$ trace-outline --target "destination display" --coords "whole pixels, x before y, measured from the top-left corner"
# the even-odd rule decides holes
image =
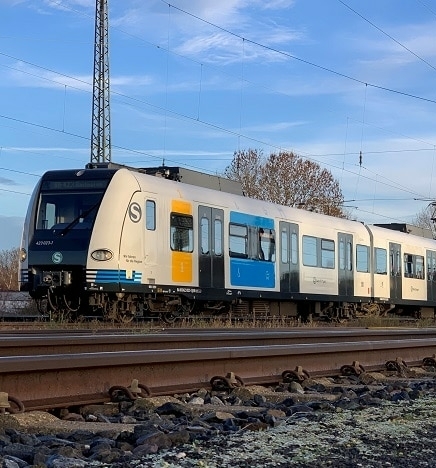
[[[49,180],[43,181],[42,186],[42,191],[56,191],[75,190],[104,189],[108,186],[109,180],[107,179],[79,179],[77,180]]]

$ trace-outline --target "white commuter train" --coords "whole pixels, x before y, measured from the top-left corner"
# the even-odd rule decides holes
[[[390,313],[433,317],[436,305],[436,241],[396,230],[328,216],[248,198],[236,193],[229,180],[203,175],[203,185],[216,185],[211,189],[165,178],[187,178],[180,168],[136,169],[110,164],[88,165],[85,169],[49,171],[42,176],[32,195],[24,225],[21,249],[20,290],[29,292],[36,301],[41,312],[69,314],[73,317],[101,315],[105,319],[126,322],[141,316],[158,316],[167,322],[197,312],[215,314],[230,313],[242,316],[320,318],[339,320],[365,315],[386,315]]]

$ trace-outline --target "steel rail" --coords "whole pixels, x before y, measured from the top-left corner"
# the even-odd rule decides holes
[[[150,388],[153,394],[193,390],[208,386],[213,376],[225,376],[232,372],[249,384],[266,384],[280,381],[283,372],[300,366],[313,375],[339,373],[342,366],[358,361],[368,369],[383,367],[386,361],[399,358],[408,363],[419,363],[426,357],[433,356],[436,349],[436,338],[398,339],[389,339],[350,341],[350,337],[343,336],[338,342],[319,342],[278,345],[224,346],[177,349],[154,349],[135,351],[119,351],[40,355],[0,356],[0,390],[22,401],[27,409],[41,409],[59,406],[67,406],[65,402],[86,403],[109,400],[108,390],[114,386],[128,387],[134,379]]]
[[[345,340],[352,341],[383,340],[387,339],[396,340],[430,338],[436,338],[436,328],[416,329],[351,329],[328,328],[324,329],[262,329],[252,330],[248,329],[234,330],[168,330],[158,333],[154,332],[148,333],[141,332],[121,333],[119,331],[92,333],[75,332],[63,330],[57,333],[42,331],[38,334],[6,333],[0,332],[0,356],[76,353],[91,352],[128,351],[158,349],[178,349],[216,347],[261,345],[265,346],[303,344],[323,342],[335,343]]]

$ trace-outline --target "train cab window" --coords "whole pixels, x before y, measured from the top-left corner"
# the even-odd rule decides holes
[[[362,272],[367,273],[370,271],[369,268],[369,247],[364,245],[358,245],[360,244],[356,245],[356,268],[358,272]]]
[[[259,228],[259,259],[271,262],[275,262],[275,233],[273,229],[269,229]]]
[[[175,251],[186,252],[193,252],[193,220],[192,216],[179,214],[175,213],[171,213],[170,224],[170,242],[171,250]]]
[[[40,207],[39,214],[37,222],[37,229],[49,229],[56,224],[56,205],[48,202]]]
[[[220,219],[215,219],[214,224],[214,251],[216,256],[221,256],[223,253],[223,243],[222,234],[223,230],[222,225],[222,220]]]
[[[149,230],[153,230],[153,232],[156,228],[156,206],[154,201],[152,200],[146,200],[146,229]]]
[[[387,250],[385,249],[380,248],[376,248],[374,249],[375,259],[375,273],[378,274],[382,274],[386,275],[387,273]]]
[[[64,191],[62,192],[53,190],[41,193],[36,220],[36,230],[51,230],[60,232],[68,227],[67,231],[76,230],[87,230],[91,229],[103,193],[91,193],[86,191],[76,192]]]
[[[241,257],[245,258],[248,256],[247,251],[248,231],[247,226],[230,223],[229,226],[229,255],[232,257]]]

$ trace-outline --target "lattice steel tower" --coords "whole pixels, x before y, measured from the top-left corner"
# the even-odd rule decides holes
[[[109,65],[108,28],[108,0],[96,0],[95,29],[94,58],[93,97],[92,126],[91,151],[91,163],[102,163],[111,161],[110,110],[110,106]]]

